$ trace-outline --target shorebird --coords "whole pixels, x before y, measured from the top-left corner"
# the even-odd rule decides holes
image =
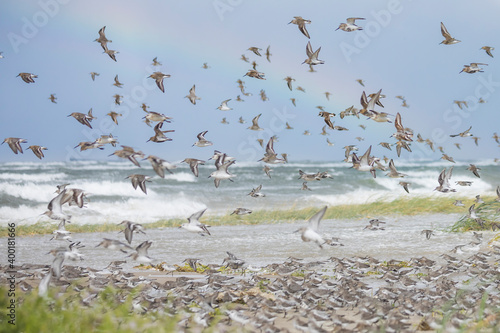
[[[247,49],[250,51],[251,51],[258,56],[260,56],[262,55],[258,52],[262,49],[255,47],[251,47]]]
[[[144,153],[141,152],[143,151],[135,151],[132,147],[123,145],[120,147],[124,148],[120,150],[117,150],[109,156],[115,155],[115,156],[126,159],[130,160],[133,164],[139,167],[140,167],[140,165],[138,161],[137,161],[135,157],[138,156],[142,158],[144,158]]]
[[[11,149],[15,154],[18,154],[18,152],[23,153],[23,152],[22,148],[20,144],[22,143],[26,143],[27,141],[26,139],[16,138],[11,137],[4,139],[5,140],[1,143],[7,143]]]
[[[356,154],[354,152],[352,155],[353,168],[359,171],[368,171],[372,174],[375,179],[376,177],[376,171],[374,165],[374,160],[370,160],[370,155],[372,146],[370,146],[365,153],[361,158],[358,158]]]
[[[120,94],[116,94],[111,97],[114,97],[114,101],[115,105],[121,105],[123,96],[119,95]]]
[[[143,117],[143,118],[148,126],[152,126],[149,124],[152,122],[165,122],[170,123],[172,118],[160,113],[151,111],[144,111],[148,114],[147,115]]]
[[[99,73],[95,72],[90,72],[91,77],[93,81],[95,81],[95,77],[100,75]]]
[[[182,162],[187,163],[195,177],[198,177],[199,171],[198,172],[198,167],[200,164],[202,165],[206,164],[204,163],[206,162],[198,159],[191,158],[187,158],[182,161]]]
[[[335,113],[331,113],[324,111],[320,111],[318,115],[319,116],[323,117],[326,124],[329,128],[334,129],[333,123],[332,122],[330,118],[335,116]]]
[[[108,143],[114,147],[116,147],[116,145],[118,142],[119,141],[115,138],[114,138],[112,134],[108,135],[103,134],[94,141],[97,143],[103,145],[108,144]]]
[[[296,106],[296,99],[294,98],[290,98],[291,101],[294,106]]]
[[[80,147],[80,151],[83,151],[91,149],[98,149],[103,150],[103,144],[97,142],[97,140],[93,142],[81,142],[76,146],[74,148]]]
[[[495,201],[500,201],[500,184],[498,187],[497,185],[496,192],[497,198],[495,198]]]
[[[133,187],[134,187],[135,190],[139,186],[142,191],[146,194],[147,194],[146,183],[146,181],[150,181],[151,177],[140,174],[133,174],[128,176],[124,179],[130,179]]]
[[[258,161],[260,161],[271,164],[286,163],[286,162],[285,158],[282,159],[277,157],[277,154],[274,149],[274,141],[273,137],[271,137],[268,142],[266,146],[266,151],[263,158]]]
[[[443,159],[449,161],[453,163],[455,163],[454,159],[450,156],[447,156],[449,155],[443,153],[441,159]]]
[[[227,267],[231,269],[237,269],[244,265],[245,263],[245,261],[236,257],[235,255],[228,251],[226,251],[228,257],[224,258],[222,265],[226,264],[226,268]]]
[[[326,241],[318,234],[319,224],[325,213],[328,206],[325,206],[308,220],[308,227],[303,227],[295,232],[301,232],[301,239],[305,242],[314,241],[321,249]]]
[[[152,62],[152,66],[160,66],[163,65],[159,62],[158,61],[156,56],[155,58],[153,58]]]
[[[356,83],[357,81],[361,86],[365,87],[364,82],[362,79],[356,79]]]
[[[110,111],[107,115],[111,117],[112,121],[117,125],[118,125],[118,117],[123,115],[114,111]]]
[[[455,100],[452,102],[457,105],[460,109],[464,109],[463,108],[464,105],[467,109],[468,107],[467,101],[463,101]]]
[[[206,210],[207,208],[204,209],[193,214],[189,217],[186,219],[190,222],[182,224],[179,228],[182,228],[187,230],[188,231],[200,234],[201,236],[205,236],[205,234],[211,235],[207,227],[210,227],[200,222],[199,221],[199,220]]]
[[[235,163],[235,161],[234,160],[222,163],[219,160],[224,160],[225,153],[217,160],[220,162],[216,162],[216,171],[212,172],[209,177],[214,179],[214,183],[216,188],[218,188],[221,180],[226,179],[233,181],[231,178],[235,176],[235,175],[228,172],[228,167]]]
[[[266,195],[260,192],[262,188],[262,184],[257,187],[253,189],[252,190],[248,195],[255,198],[261,197],[265,197]]]
[[[401,185],[407,193],[410,193],[408,187],[412,183],[401,181],[400,180],[399,185]]]
[[[457,185],[464,186],[471,186],[473,182],[471,181],[457,181],[455,182]]]
[[[451,192],[456,192],[456,190],[452,188],[451,187],[449,182],[452,175],[453,167],[454,166],[451,166],[447,173],[446,169],[447,168],[443,169],[438,178],[438,180],[439,186],[434,189],[438,191],[444,193]]]
[[[500,144],[500,140],[499,142],[500,137],[498,136],[496,132],[495,132],[492,137],[496,142],[498,144]]]
[[[226,118],[227,117],[223,117],[221,121],[222,124],[229,124],[229,123]]]
[[[131,254],[129,257],[133,257],[131,258],[136,261],[146,263],[150,263],[153,259],[149,257],[147,252],[151,245],[152,245],[152,241],[145,241],[136,247],[136,253]]]
[[[36,78],[39,76],[35,75],[36,74],[22,72],[17,75],[18,78],[20,76],[23,81],[27,83],[35,83],[34,78]]]
[[[96,247],[102,246],[105,248],[112,250],[118,250],[124,253],[128,253],[128,252],[124,250],[133,250],[133,248],[128,245],[127,244],[117,240],[105,238]]]
[[[231,108],[226,104],[232,99],[228,99],[223,101],[222,101],[219,107],[217,107],[217,109],[223,111],[228,111],[233,109]]]
[[[305,60],[304,60],[303,64],[305,63],[312,66],[320,64],[324,64],[324,61],[318,59],[319,53],[321,49],[321,47],[320,47],[315,51],[313,53],[312,48],[310,41],[306,46],[306,53],[308,58]]]
[[[155,125],[154,129],[155,135],[151,137],[150,138],[147,142],[151,141],[152,142],[160,143],[168,141],[172,141],[172,139],[167,137],[166,137],[164,133],[173,132],[175,132],[175,130],[161,130],[162,127],[164,123],[163,122],[159,122]]]
[[[120,51],[106,49],[103,53],[106,53],[110,58],[116,62],[117,61],[116,58],[116,54],[120,53],[118,52]]]
[[[330,100],[330,96],[333,94],[329,92],[324,92],[325,96],[327,100]]]
[[[460,200],[454,200],[456,201],[452,204],[458,207],[463,206],[464,206],[463,202]]]
[[[478,66],[481,65],[486,65],[487,67],[487,64],[483,63],[470,63],[470,65],[464,65],[464,67],[460,72],[460,73],[465,72],[471,74],[479,72],[485,72]]]
[[[439,44],[449,45],[458,43],[461,41],[451,37],[451,36],[448,31],[444,24],[441,21],[441,33],[445,39]]]
[[[108,50],[107,43],[112,41],[107,39],[105,35],[105,30],[106,26],[105,26],[101,28],[98,33],[99,34],[99,38],[98,38],[93,41],[100,43],[100,44],[104,51],[106,51]]]
[[[400,141],[412,141],[413,133],[402,125],[402,122],[400,113],[398,112],[395,119],[394,124],[397,131],[396,133],[395,133],[391,136]]]
[[[247,215],[252,213],[253,212],[249,209],[243,208],[239,207],[241,208],[236,208],[230,215],[236,214],[237,215]]]
[[[294,16],[294,19],[287,24],[295,24],[299,27],[298,28],[302,34],[308,38],[310,38],[310,36],[306,28],[305,24],[310,24],[311,22],[310,20],[304,19],[300,16]]]
[[[468,217],[472,219],[477,219],[479,218],[476,211],[475,206],[475,204],[473,204],[469,207],[468,212]]]
[[[54,94],[51,94],[49,98],[52,103],[57,104],[56,99],[57,101],[57,99]]]
[[[115,83],[113,85],[119,88],[122,88],[123,84],[118,80],[118,75],[116,75],[114,79]]]
[[[406,176],[406,175],[397,171],[395,167],[393,159],[391,159],[389,163],[389,168],[390,172],[386,174],[388,176],[392,178],[401,178]]]
[[[430,239],[432,235],[434,235],[433,231],[431,230],[425,229],[427,230],[423,230],[422,229],[421,234],[425,234],[426,239]]]
[[[482,170],[481,169],[477,167],[473,164],[470,164],[468,168],[466,169],[472,172],[476,177],[480,178],[480,176],[478,172],[478,170]]]
[[[146,234],[143,230],[143,226],[140,224],[136,223],[126,220],[125,220],[118,224],[119,225],[125,225],[125,229],[120,231],[121,232],[119,233],[124,232],[125,238],[130,245],[133,237],[133,233],[136,232]]]
[[[266,58],[268,61],[269,62],[271,62],[270,57],[272,54],[270,52],[270,45],[269,45],[266,50],[265,54]]]
[[[203,69],[207,69],[212,68],[206,63],[207,62],[203,63],[202,67]]]
[[[144,160],[148,160],[151,164],[153,168],[153,170],[162,178],[166,177],[165,176],[165,170],[166,170],[171,174],[172,174],[171,169],[175,169],[176,167],[175,165],[170,163],[165,160],[153,155],[149,155],[149,156],[144,159]]]
[[[355,22],[357,20],[365,20],[365,18],[361,18],[351,17],[346,19],[346,23],[341,23],[339,26],[336,30],[340,30],[338,29],[348,32],[350,32],[358,30],[363,30],[363,28],[356,25]]]
[[[201,98],[197,96],[196,97],[195,89],[195,85],[193,85],[191,89],[189,90],[189,94],[184,98],[188,98],[190,102],[194,105],[196,105],[196,100],[201,100]]]
[[[36,145],[32,145],[27,148],[28,149],[32,150],[32,151],[35,155],[37,157],[40,159],[41,159],[44,157],[43,150],[47,150],[47,148],[42,146]]]
[[[306,190],[313,191],[307,186],[307,182],[303,182],[302,185],[301,190]]]
[[[172,75],[161,73],[163,72],[154,72],[147,78],[151,78],[154,79],[159,89],[164,93],[165,92],[164,85],[164,81],[163,83],[164,78],[168,78]]]
[[[483,47],[480,48],[484,50],[485,50],[486,53],[491,57],[493,57],[492,53],[490,52],[495,49],[494,48],[494,47],[487,46],[483,46]]]
[[[241,124],[243,124],[247,122],[240,116],[239,120],[237,121]]]
[[[452,137],[458,137],[456,136],[465,137],[469,137],[474,135],[468,132],[471,130],[472,126],[471,126],[465,131],[457,134],[451,135],[449,136]]]
[[[248,70],[246,74],[243,76],[247,76],[252,77],[258,79],[265,80],[265,74],[254,69],[250,69],[252,70]]]
[[[259,119],[262,114],[260,114],[258,115],[252,119],[252,126],[248,127],[248,129],[252,130],[259,131],[263,130],[259,125],[258,123]]]
[[[306,181],[311,181],[315,180],[318,181],[322,179],[320,178],[318,173],[310,174],[308,174],[304,172],[301,170],[299,170],[299,178],[297,179],[302,179]]]
[[[329,140],[327,137],[326,139],[328,146],[335,146],[333,145],[335,144],[330,141]]]
[[[271,171],[273,171],[273,169],[272,169],[267,165],[265,165],[263,169],[263,170],[268,177],[271,178]]]
[[[193,144],[192,146],[203,147],[205,147],[213,145],[213,143],[205,139],[204,135],[209,131],[203,131],[197,135],[198,141]]]
[[[59,220],[63,224],[67,222],[71,219],[71,215],[65,214],[62,210],[62,205],[66,202],[71,199],[71,194],[67,193],[67,189],[63,190],[55,197],[50,201],[47,207],[48,210],[41,215],[45,215],[54,220]]]
[[[243,54],[242,55],[240,59],[246,62],[249,62],[248,58]]]
[[[476,199],[474,201],[479,204],[484,203],[484,200],[479,196],[481,195],[476,195],[475,197]]]
[[[88,112],[87,114],[82,113],[78,112],[74,112],[69,115],[68,116],[68,117],[72,116],[73,117],[80,123],[87,126],[92,129],[92,127],[90,123],[93,119],[98,119],[92,115],[92,107]]]

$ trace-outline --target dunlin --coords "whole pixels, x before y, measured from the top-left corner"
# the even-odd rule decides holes
[[[118,224],[119,225],[125,225],[125,229],[119,232],[124,232],[125,238],[129,244],[131,244],[134,232],[146,234],[143,230],[143,226],[140,224],[125,220]]]
[[[220,106],[216,108],[219,110],[224,111],[228,111],[233,109],[231,108],[226,104],[232,99],[228,99],[223,101],[222,101]]]
[[[365,20],[365,18],[353,17],[351,17],[346,19],[346,23],[341,23],[337,29],[335,30],[340,30],[338,29],[348,32],[350,32],[358,30],[363,30],[363,28],[356,25],[355,22],[357,20]]]
[[[166,170],[171,174],[172,174],[171,169],[175,169],[176,165],[170,163],[165,160],[153,155],[150,155],[145,158],[146,159],[150,162],[152,166],[154,171],[162,178],[166,177],[165,176],[165,170]]]
[[[154,79],[159,89],[164,93],[165,92],[164,85],[164,81],[163,83],[164,78],[168,78],[172,75],[161,73],[163,72],[154,72],[148,77]]]
[[[325,213],[328,206],[325,206],[308,220],[308,227],[303,227],[295,232],[301,232],[301,239],[305,242],[313,241],[322,249],[325,242],[324,238],[318,234],[319,224]]]
[[[199,220],[206,210],[208,208],[206,208],[193,214],[189,217],[188,218],[189,223],[185,223],[180,226],[180,228],[186,229],[188,231],[192,232],[197,233],[203,236],[206,234],[211,235],[207,227],[210,227],[200,222],[199,221]]]
[[[441,21],[441,33],[445,39],[439,44],[450,45],[455,44],[460,42],[460,40],[458,40],[452,37],[443,23]]]
[[[182,162],[187,163],[195,177],[198,177],[199,172],[198,167],[200,164],[202,165],[206,164],[204,163],[206,162],[198,159],[191,158],[187,158],[182,161]]]
[[[23,81],[27,83],[35,83],[34,78],[36,78],[39,76],[35,75],[36,74],[22,72],[17,75],[18,77],[20,76]]]
[[[194,105],[196,105],[196,101],[201,99],[200,97],[196,96],[195,89],[195,85],[194,84],[190,90],[189,89],[189,94],[184,98],[188,98],[190,102]]]
[[[310,24],[311,22],[310,20],[304,19],[300,16],[294,16],[294,19],[287,24],[295,24],[299,27],[298,28],[303,34],[305,36],[308,38],[310,38],[310,36],[306,28],[305,24]]]
[[[137,187],[141,187],[140,188],[145,194],[147,194],[146,183],[146,181],[150,181],[151,177],[146,176],[141,174],[133,174],[128,176],[127,175],[126,179],[130,179],[133,187],[135,188],[133,189],[137,189]]]
[[[15,154],[18,154],[18,152],[23,153],[23,152],[22,148],[20,144],[22,143],[26,143],[27,141],[26,139],[16,138],[11,137],[4,139],[5,140],[1,143],[7,143],[11,149]]]
[[[47,148],[42,146],[34,145],[32,145],[27,148],[28,149],[32,150],[32,151],[35,155],[36,156],[40,159],[42,159],[44,157],[43,150],[47,150]]]

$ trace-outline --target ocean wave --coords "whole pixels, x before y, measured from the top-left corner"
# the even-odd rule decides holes
[[[29,174],[25,173],[13,173],[5,172],[0,174],[0,180],[4,180],[14,182],[45,182],[64,179],[68,176],[63,173],[33,173]]]
[[[179,182],[187,182],[192,183],[197,181],[196,177],[191,173],[183,172],[176,172],[178,173],[169,174],[165,174],[165,179],[178,181]]]

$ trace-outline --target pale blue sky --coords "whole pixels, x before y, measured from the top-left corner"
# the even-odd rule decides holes
[[[71,156],[89,159],[117,159],[109,156],[115,149],[107,145],[104,151],[79,152],[72,148],[82,141],[90,141],[100,135],[112,133],[123,144],[172,161],[192,157],[207,159],[216,148],[238,159],[255,161],[261,158],[263,150],[256,142],[257,137],[267,141],[274,133],[279,139],[274,148],[278,153],[287,152],[292,160],[315,160],[338,161],[344,158],[342,147],[354,143],[364,151],[372,143],[374,155],[396,157],[395,153],[376,145],[382,141],[393,143],[394,125],[363,119],[334,117],[335,124],[349,128],[348,132],[329,131],[334,147],[327,147],[325,136],[319,135],[324,124],[315,107],[320,105],[330,112],[338,113],[351,105],[359,108],[359,98],[364,89],[368,94],[382,89],[384,109],[375,109],[394,115],[400,111],[405,125],[426,138],[432,138],[457,160],[500,157],[497,145],[491,137],[500,130],[498,111],[500,80],[497,62],[500,3],[489,0],[478,5],[467,1],[228,1],[42,1],[3,1],[0,13],[0,50],[5,58],[0,59],[1,137],[22,137],[30,144],[47,146],[46,161],[64,160]],[[174,141],[163,143],[146,142],[154,133],[141,119],[145,114],[139,107],[144,101],[151,109],[174,118],[164,129],[176,129],[169,135]],[[317,73],[308,72],[305,49],[308,41],[290,21],[299,15],[313,22],[307,27],[313,49],[322,48],[319,57],[326,64],[316,66]],[[424,144],[413,143],[413,154],[403,152],[401,158],[439,159],[442,154],[431,152]],[[0,148],[0,161],[38,161],[31,151],[15,156],[5,143]],[[94,40],[102,26],[106,27],[109,48],[119,51],[116,62],[111,60]],[[367,20],[356,22],[366,30],[350,33],[334,30],[348,17],[363,17]],[[86,113],[91,107],[97,119],[92,122],[93,131],[67,116],[72,112]],[[251,65],[240,60],[242,53],[258,63],[257,69],[266,74],[266,81],[243,76]],[[163,94],[148,77],[155,69],[169,74]],[[443,39],[440,32],[440,21],[445,23],[452,36],[463,42],[454,45],[438,45]],[[192,147],[198,133],[206,130],[214,146],[206,148]],[[459,73],[463,66],[472,62],[487,63],[482,74]],[[462,132],[472,125],[472,134],[481,138],[478,148],[470,138],[451,139],[448,135]],[[264,49],[271,45],[271,62],[246,50],[252,45]],[[245,102],[235,101],[240,92],[235,82],[242,79],[252,96],[242,96]],[[39,75],[34,84],[27,84],[15,75],[27,71]],[[194,83],[201,100],[193,106],[185,97]],[[247,131],[252,118],[260,113],[262,132]],[[307,92],[289,91],[284,80],[287,75],[295,78],[294,87],[302,86]],[[111,125],[107,113],[113,110],[123,114],[117,126]],[[128,97],[130,102],[116,107],[112,96],[116,93]],[[483,45],[497,46],[493,59],[480,49]],[[461,111],[453,104],[453,100],[468,100],[470,107]],[[215,109],[228,98],[232,111],[223,112]],[[405,95],[409,108],[402,107],[396,95]],[[121,89],[112,85],[116,74],[124,85]],[[155,56],[163,65],[157,69],[150,66]],[[260,101],[260,89],[265,90],[270,101]],[[57,104],[52,104],[48,98],[52,92],[57,96]],[[284,119],[295,128],[291,131],[284,130]],[[101,73],[93,83],[90,71]],[[333,93],[329,102],[324,95],[325,90]],[[359,77],[366,82],[364,88],[356,82]],[[297,98],[297,108],[290,103],[291,97]],[[462,143],[462,151],[453,146],[455,142]],[[237,120],[241,116],[248,122],[242,125]],[[219,123],[224,116],[230,125]],[[486,103],[476,104],[481,95]],[[355,137],[363,137],[366,141],[358,142]],[[312,136],[301,135],[308,129]],[[211,68],[201,68],[206,61]]]

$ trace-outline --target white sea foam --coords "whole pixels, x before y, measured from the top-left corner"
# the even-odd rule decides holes
[[[67,177],[67,175],[63,173],[55,173],[29,174],[21,173],[23,174],[5,172],[0,174],[0,180],[3,180],[15,182],[45,182],[59,180],[63,179]]]
[[[193,183],[191,182],[196,182],[196,178],[192,173],[182,172],[176,172],[178,173],[170,174],[165,174],[165,179],[171,180],[175,180],[179,182],[188,182]]]

